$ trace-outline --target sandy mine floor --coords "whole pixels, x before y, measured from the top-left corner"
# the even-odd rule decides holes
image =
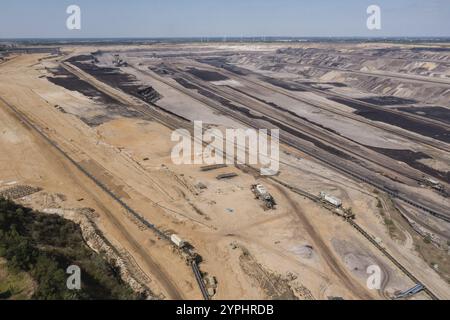
[[[397,292],[411,287],[415,284],[349,224],[321,206],[293,192],[272,180],[258,177],[233,166],[203,173],[200,166],[175,166],[169,156],[174,143],[170,141],[171,129],[156,122],[134,116],[122,116],[119,112],[96,127],[87,125],[83,118],[103,117],[108,114],[108,105],[53,84],[44,77],[49,75],[46,69],[59,64],[53,60],[40,60],[44,55],[27,55],[18,57],[0,66],[0,158],[0,190],[20,184],[39,187],[44,190],[31,197],[36,209],[43,210],[50,206],[45,200],[47,194],[62,194],[65,200],[57,204],[62,208],[93,208],[96,213],[95,223],[108,240],[125,255],[131,255],[147,278],[143,282],[157,296],[169,299],[201,299],[201,294],[191,270],[179,253],[150,230],[138,223],[123,208],[22,119],[29,121],[80,166],[146,219],[168,233],[176,233],[189,242],[202,257],[201,271],[217,277],[218,287],[214,299],[270,299],[279,298],[324,299],[339,297],[346,299],[387,299]],[[358,223],[381,242],[391,254],[440,297],[450,298],[449,285],[416,253],[412,239],[406,231],[403,240],[393,240],[380,215],[376,196],[367,188],[315,162],[303,154],[283,146],[281,174],[278,179],[316,195],[324,189],[343,200],[356,213]],[[155,85],[165,96],[164,105],[185,118],[192,114],[185,109],[193,105],[180,94],[160,83]],[[266,210],[249,190],[253,183],[263,183],[279,203],[276,210]],[[366,268],[372,264],[380,265],[385,275],[381,290],[368,290]],[[214,113],[196,100],[198,114],[212,123],[225,126],[238,126],[234,121]],[[237,178],[217,181],[217,175],[236,172]],[[264,47],[249,48],[245,46],[223,50],[268,50]],[[414,299],[429,299],[424,292]],[[392,140],[392,149],[403,142]],[[375,145],[381,142],[374,138],[370,142]]]

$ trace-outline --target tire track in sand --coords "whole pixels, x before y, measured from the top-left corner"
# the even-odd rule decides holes
[[[289,205],[294,209],[295,213],[305,228],[315,247],[319,249],[320,254],[332,272],[339,277],[344,286],[360,299],[367,300],[372,300],[374,299],[364,288],[348,275],[348,273],[338,264],[338,256],[337,258],[325,243],[320,235],[316,231],[305,215],[303,211],[296,202],[292,200],[288,193],[281,186],[273,184],[273,185],[286,199]]]
[[[162,286],[171,298],[177,300],[181,300],[182,296],[178,287],[172,281],[167,273],[162,269],[160,265],[156,262],[143,250],[142,245],[137,242],[132,235],[119,220],[100,200],[93,191],[87,188],[86,184],[81,181],[73,172],[73,166],[82,173],[84,177],[94,183],[97,188],[103,189],[85,173],[84,169],[55,143],[42,132],[23,114],[16,108],[0,97],[0,103],[8,108],[12,117],[13,117],[30,132],[35,139],[35,142],[55,158],[58,159],[58,163],[62,166],[85,192],[90,195],[99,207],[105,214],[109,220],[119,232],[129,243],[135,252],[137,252],[145,262],[150,270],[152,270],[152,274]]]

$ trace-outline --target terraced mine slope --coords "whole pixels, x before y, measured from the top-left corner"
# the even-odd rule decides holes
[[[302,43],[177,43],[80,45],[18,52],[0,64],[0,149],[9,151],[0,155],[0,196],[14,196],[15,201],[43,212],[55,212],[89,228],[92,248],[104,247],[121,265],[125,281],[137,292],[151,292],[151,297],[157,299],[392,299],[418,284],[424,289],[406,299],[450,299],[450,265],[448,258],[450,234],[450,47],[446,44],[423,44],[306,42]],[[261,176],[257,167],[246,164],[208,167],[204,164],[176,165],[171,158],[173,129],[185,129],[192,133],[194,121],[203,121],[205,128],[233,128],[280,129],[280,173],[275,176]],[[276,204],[272,211],[254,197],[252,186],[262,184]],[[382,271],[381,287],[373,291],[367,286],[368,268],[375,265]]]

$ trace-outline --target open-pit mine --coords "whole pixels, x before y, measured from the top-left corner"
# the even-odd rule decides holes
[[[27,44],[0,47],[0,196],[40,212],[61,216],[80,225],[86,243],[116,266],[124,282],[147,299],[297,299],[301,300],[450,299],[450,45],[445,43],[328,41],[282,42],[158,42],[135,43]],[[195,121],[203,122],[203,130],[252,129],[279,129],[279,172],[263,176],[258,165],[240,162],[176,164],[173,160],[173,131],[182,129],[193,134]]]

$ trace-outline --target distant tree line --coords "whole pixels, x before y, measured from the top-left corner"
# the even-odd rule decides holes
[[[121,280],[118,270],[110,265],[102,254],[97,253],[89,248],[84,241],[80,227],[76,224],[59,216],[35,212],[31,209],[19,205],[9,200],[0,198],[0,257],[6,258],[8,269],[13,272],[25,271],[38,283],[32,299],[49,300],[134,299],[142,298],[135,294],[129,286]],[[68,289],[65,282],[69,276],[66,272],[69,265],[78,265],[81,269],[82,289],[73,291]]]

